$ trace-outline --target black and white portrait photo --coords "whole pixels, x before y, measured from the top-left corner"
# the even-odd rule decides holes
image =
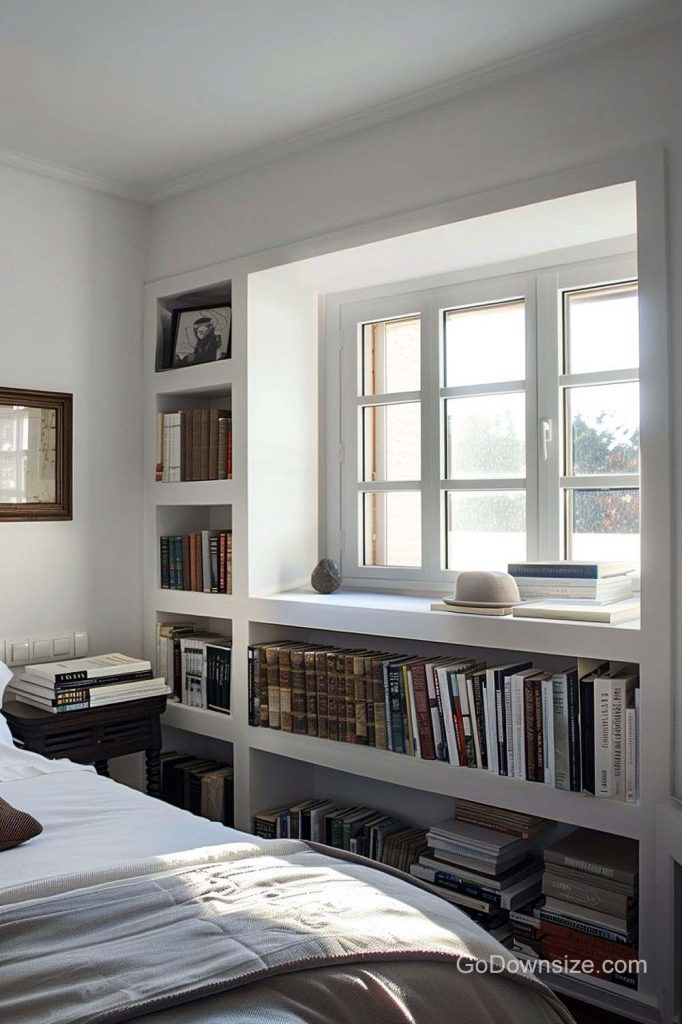
[[[175,311],[173,321],[173,351],[171,364],[173,368],[200,364],[229,358],[231,354],[231,309],[228,305],[220,307],[202,307],[194,309]]]

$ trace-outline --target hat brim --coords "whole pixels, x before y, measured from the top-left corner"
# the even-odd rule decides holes
[[[487,602],[467,600],[458,600],[450,598],[443,598],[443,603],[452,606],[456,606],[490,608],[504,608],[517,606],[523,603],[522,601],[515,601]]]

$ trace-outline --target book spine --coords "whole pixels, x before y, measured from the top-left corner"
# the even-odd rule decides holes
[[[427,688],[428,700],[432,731],[434,739],[434,744],[435,758],[442,761],[447,760],[447,754],[445,749],[444,728],[438,703],[435,679],[435,665],[428,664],[425,671]]]
[[[474,714],[478,750],[480,754],[480,767],[484,770],[488,770],[488,755],[485,722],[484,684],[482,676],[479,674],[472,679],[473,700]]]
[[[581,767],[582,787],[583,791],[594,794],[595,790],[594,731],[595,727],[594,718],[594,705],[593,682],[583,679],[580,683],[580,722],[581,744]]]
[[[541,687],[543,748],[544,783],[553,787],[555,786],[555,748],[553,694],[553,684],[551,679],[542,681]]]
[[[569,743],[568,706],[567,679],[559,677],[552,680],[553,729],[555,786],[559,789],[566,791],[571,790]]]
[[[625,746],[625,798],[628,803],[635,803],[637,799],[636,772],[637,759],[636,754],[637,739],[636,718],[636,711],[634,707],[625,709],[625,718],[626,737]]]
[[[497,734],[497,752],[498,774],[502,776],[508,776],[507,744],[506,727],[506,711],[504,693],[504,680],[502,676],[495,672],[494,692],[495,704],[495,714]]]
[[[485,677],[484,691],[485,699],[484,709],[486,732],[486,747],[488,754],[488,770],[495,774],[499,774],[499,759],[497,725],[497,715],[495,685],[495,670],[487,670]]]
[[[390,735],[392,739],[391,750],[400,753],[405,753],[405,738],[403,716],[403,707],[401,699],[402,681],[401,665],[388,664],[388,686],[390,706]]]
[[[378,658],[372,658],[372,677],[374,706],[375,740],[378,749],[388,749],[388,738],[384,681],[382,661]]]
[[[581,751],[580,688],[576,673],[572,673],[568,676],[567,685],[568,729],[568,740],[570,787],[571,792],[582,792]]]
[[[291,708],[292,726],[291,731],[299,735],[307,735],[307,717],[306,694],[305,665],[305,651],[293,649],[290,654],[291,688]]]
[[[211,480],[218,479],[218,434],[219,410],[211,407],[208,411],[208,455],[207,478]]]
[[[278,651],[277,647],[266,647],[266,656],[268,691],[268,727],[274,729],[281,729],[279,670]]]
[[[630,936],[624,933],[620,933],[583,922],[574,918],[543,909],[540,910],[541,927],[545,927],[546,923],[567,928],[603,939],[607,941],[611,941],[623,946],[629,945]]]
[[[417,729],[419,737],[420,758],[427,760],[435,760],[436,756],[426,677],[426,666],[423,662],[415,665],[412,671],[412,685]]]
[[[533,692],[535,719],[535,757],[536,763],[537,781],[544,783],[545,779],[544,746],[543,712],[542,697],[542,689],[540,681],[535,681],[533,685]]]
[[[597,678],[594,683],[593,695],[594,709],[594,745],[595,795],[599,797],[610,797],[612,790],[612,764],[611,707],[611,684],[608,678]]]
[[[516,765],[516,756],[515,725],[512,710],[512,682],[511,677],[504,677],[502,697],[504,704],[507,770],[509,777],[517,777],[518,773]]]
[[[305,691],[306,731],[307,735],[318,736],[318,708],[317,689],[316,666],[316,651],[305,651],[304,659]]]
[[[327,722],[328,738],[331,740],[339,740],[338,704],[338,694],[339,680],[337,672],[337,656],[335,652],[331,652],[328,656],[327,661],[327,679],[328,707]]]
[[[613,799],[624,801],[626,788],[625,777],[625,735],[626,723],[625,719],[626,705],[626,684],[624,680],[613,680],[611,685],[611,795]]]
[[[219,418],[218,423],[218,464],[217,469],[218,475],[218,479],[227,479],[227,428],[228,420],[224,416]]]
[[[536,723],[535,718],[534,688],[532,680],[524,679],[523,683],[524,723],[524,733],[526,756],[526,778],[530,781],[538,781],[538,769],[536,753],[537,745]]]
[[[515,675],[511,677],[511,691],[512,706],[511,710],[513,725],[514,763],[516,777],[526,780],[526,761],[525,728],[523,692],[523,677]]]
[[[552,565],[513,563],[508,565],[508,573],[517,578],[522,578],[526,577],[548,579],[579,579],[594,580],[599,578],[599,566],[590,564],[580,565],[574,564]]]
[[[352,699],[347,703],[349,720],[348,737],[349,741],[368,746],[367,729],[367,714],[365,668],[365,659],[363,655],[357,655],[352,660],[353,669],[352,688]]]
[[[327,672],[328,660],[327,652],[315,652],[315,678],[317,713],[317,723],[318,735],[322,738],[329,738],[328,680]]]
[[[279,686],[280,708],[280,725],[282,731],[293,732],[292,695],[292,671],[291,652],[289,648],[285,647],[279,649]]]
[[[160,584],[162,589],[170,589],[170,538],[163,535],[160,539]]]
[[[257,685],[255,679],[257,668],[257,651],[250,645],[247,650],[247,680],[248,702],[248,725],[253,726],[260,723],[256,721],[256,698],[255,693]]]

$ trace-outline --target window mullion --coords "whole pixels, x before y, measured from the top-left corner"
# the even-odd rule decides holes
[[[563,554],[562,531],[563,517],[559,484],[563,435],[563,426],[558,381],[560,373],[561,309],[557,273],[549,271],[538,274],[536,280],[537,394],[537,411],[532,423],[529,417],[529,440],[532,433],[535,443],[535,463],[537,468],[538,518],[538,544],[537,557],[544,559],[560,559]],[[541,432],[545,435],[541,441]]]
[[[422,311],[422,400],[421,415],[422,437],[422,542],[424,579],[436,582],[441,576],[441,550],[442,516],[440,500],[441,448],[441,402],[439,396],[440,372],[440,332],[438,303],[430,298]]]

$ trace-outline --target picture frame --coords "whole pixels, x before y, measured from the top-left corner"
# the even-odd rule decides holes
[[[72,394],[0,387],[0,522],[72,520],[73,400]]]
[[[169,368],[173,369],[231,358],[231,306],[227,305],[215,306],[203,305],[186,308],[173,309],[171,327],[171,348]]]

